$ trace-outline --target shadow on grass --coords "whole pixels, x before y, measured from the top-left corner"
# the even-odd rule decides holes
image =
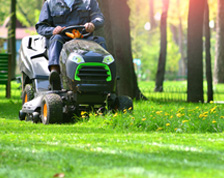
[[[18,113],[22,106],[21,94],[21,90],[19,86],[21,84],[17,84],[14,82],[12,83],[11,94],[11,98],[6,98],[5,90],[5,86],[1,85],[0,86],[0,118],[14,119],[18,119]]]
[[[79,140],[81,143],[74,141],[70,144],[72,145],[48,141],[44,143],[36,142],[30,143],[26,141],[20,143],[7,144],[2,148],[0,148],[0,152],[3,156],[0,162],[4,165],[0,170],[0,177],[3,172],[8,172],[6,177],[12,174],[19,175],[28,174],[23,177],[52,177],[55,173],[62,172],[68,177],[136,177],[152,177],[168,177],[172,175],[171,177],[186,177],[193,175],[196,177],[206,177],[219,176],[223,175],[223,163],[218,153],[216,156],[212,153],[206,153],[198,155],[198,152],[193,152],[177,150],[161,149],[154,146],[144,146],[137,145],[130,148],[125,144],[121,145],[118,143],[106,143],[106,138],[103,140],[99,140],[90,144],[88,140],[83,139]],[[122,138],[119,138],[122,142]]]
[[[20,84],[18,84],[14,82],[12,82],[11,94],[11,98],[6,98],[5,87],[4,85],[0,85],[0,118],[14,119],[18,119],[18,114],[20,109],[21,109],[22,104],[21,97],[20,99],[21,93]]]
[[[16,99],[8,99],[1,97],[0,98],[0,118],[14,119],[18,119],[18,115],[19,111],[20,110],[22,106],[22,102],[20,98],[17,97]]]

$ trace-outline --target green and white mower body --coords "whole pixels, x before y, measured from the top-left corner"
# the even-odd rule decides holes
[[[45,124],[52,123],[60,123],[78,114],[82,111],[93,111],[101,109],[121,110],[134,107],[132,101],[128,96],[116,96],[116,84],[117,82],[115,61],[112,55],[98,44],[94,42],[81,39],[74,39],[64,44],[63,48],[60,55],[60,68],[61,72],[60,76],[62,85],[62,90],[51,90],[49,82],[48,58],[47,51],[45,47],[45,38],[41,36],[31,36],[23,38],[20,52],[20,68],[22,75],[22,85],[23,91],[22,93],[23,105],[19,115],[20,120],[31,120],[35,122],[41,121]]]

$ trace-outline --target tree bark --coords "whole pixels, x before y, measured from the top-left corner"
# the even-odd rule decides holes
[[[189,12],[188,21],[188,102],[204,102],[203,93],[203,54],[202,56],[203,48],[203,43],[202,39],[203,33],[203,20],[204,14],[205,0],[190,0]]]
[[[206,0],[205,7],[205,14],[204,19],[205,17],[204,24],[205,39],[205,43],[206,59],[206,71],[207,87],[207,102],[213,101],[213,87],[212,78],[211,61],[211,55],[210,50],[211,46],[210,39],[211,34],[210,36],[209,18],[209,11],[208,0]]]
[[[164,91],[163,90],[163,84],[165,72],[166,59],[167,51],[167,18],[169,6],[169,0],[163,0],[163,10],[161,18],[160,30],[161,38],[160,49],[160,53],[157,70],[156,79],[156,84],[155,91],[160,92]]]
[[[15,79],[16,62],[16,0],[11,0],[11,7],[10,14],[11,12],[10,20],[10,24],[8,30],[8,53],[11,53],[11,79]]]
[[[215,64],[215,68],[214,73],[215,71],[214,82],[217,83],[224,83],[224,47],[224,11],[224,1],[222,0],[218,0],[218,9],[217,22],[216,39],[216,49]]]
[[[112,26],[110,11],[110,5],[108,0],[98,0],[101,10],[104,15],[105,19],[105,23],[104,28],[102,28],[96,31],[95,34],[96,35],[102,36],[105,37],[107,45],[107,50],[114,56],[115,56],[114,51],[113,37],[112,32],[111,26]]]
[[[116,61],[117,70],[117,74],[120,78],[117,83],[117,91],[118,95],[127,95],[133,98],[140,99],[143,97],[138,87],[136,74],[135,74],[134,70],[132,54],[131,45],[130,35],[129,16],[130,10],[127,4],[127,0],[123,1],[117,0],[109,1],[111,0],[99,0],[100,5],[105,18],[105,27],[104,25],[105,36],[107,43],[108,51],[115,57]]]

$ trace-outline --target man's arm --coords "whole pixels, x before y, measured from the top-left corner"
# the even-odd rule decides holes
[[[43,6],[40,14],[39,21],[35,26],[38,34],[45,36],[45,37],[50,38],[53,34],[53,32],[55,28],[53,25],[53,21],[51,16],[50,11],[48,4],[48,3],[46,0]]]
[[[97,30],[98,29],[104,25],[104,17],[100,10],[98,3],[96,0],[91,0],[90,6],[91,8],[90,15],[91,23],[95,26],[93,27]]]

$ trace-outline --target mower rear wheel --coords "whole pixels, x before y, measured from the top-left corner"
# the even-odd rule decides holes
[[[117,110],[118,109],[120,111],[124,111],[125,109],[129,110],[133,110],[133,103],[132,99],[128,96],[118,96]]]
[[[56,123],[60,123],[62,122],[63,114],[63,110],[62,101],[59,95],[55,94],[48,94],[44,96],[41,107],[41,119],[43,124]]]
[[[33,88],[31,84],[27,84],[25,87],[25,88],[22,95],[22,100],[23,104],[33,99],[34,97],[34,93]]]

